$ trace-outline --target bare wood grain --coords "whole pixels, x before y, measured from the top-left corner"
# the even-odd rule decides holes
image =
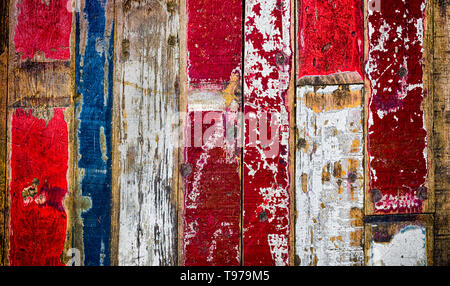
[[[432,83],[434,84],[433,93],[433,144],[432,148],[434,159],[430,168],[434,168],[434,183],[436,199],[435,228],[435,265],[450,265],[450,88],[449,90],[450,81],[450,1],[433,1],[434,8],[433,37],[434,45]]]
[[[8,259],[9,231],[8,224],[9,226],[8,193],[6,183],[6,160],[7,156],[6,152],[7,140],[7,99],[8,51],[8,1],[2,1],[0,4],[0,82],[0,266],[8,265]]]

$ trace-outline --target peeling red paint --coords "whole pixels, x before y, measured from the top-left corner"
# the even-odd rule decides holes
[[[242,1],[232,0],[215,1],[207,0],[188,0],[187,5],[188,23],[187,27],[188,73],[188,81],[190,85],[203,84],[222,84],[228,81],[233,70],[240,65],[242,57]]]
[[[289,261],[289,206],[290,202],[289,191],[290,184],[289,171],[289,112],[287,98],[290,79],[292,54],[290,33],[291,21],[290,13],[291,3],[287,0],[271,0],[267,1],[246,1],[245,40],[244,104],[245,120],[245,137],[243,175],[244,184],[243,249],[243,265],[287,265]],[[269,127],[267,133],[263,131],[265,126]],[[265,134],[268,140],[264,142]],[[267,122],[263,119],[267,116]]]
[[[298,77],[318,75],[327,75],[340,72],[358,72],[363,78],[362,68],[363,46],[363,35],[362,0],[344,0],[334,1],[312,0],[299,0],[298,14],[299,24],[298,32],[299,66]]]
[[[424,185],[427,174],[426,155],[426,137],[427,133],[424,127],[424,114],[422,108],[422,104],[425,94],[422,80],[424,16],[426,4],[426,0],[408,1],[395,0],[386,5],[383,1],[378,9],[369,9],[368,21],[369,29],[369,55],[366,71],[371,84],[371,95],[369,105],[368,134],[369,174],[371,193],[374,203],[376,213],[410,213],[423,211],[419,191],[425,192]]]
[[[31,110],[27,112],[18,108],[12,115],[11,138],[11,173],[10,188],[11,210],[10,251],[10,265],[63,265],[60,259],[66,236],[67,218],[62,202],[67,190],[68,150],[68,133],[67,124],[64,119],[63,109],[54,109],[54,116],[46,124],[45,120],[36,118]],[[22,196],[22,191],[32,185],[33,179],[38,179],[40,183],[37,187],[37,193],[33,198],[25,201]]]
[[[64,60],[70,58],[70,36],[72,20],[72,14],[70,10],[70,0],[48,0],[44,1],[30,0],[18,1],[17,7],[18,11],[17,24],[14,36],[14,44],[17,52],[22,54],[22,59],[33,58],[36,53],[44,53],[46,59]]]

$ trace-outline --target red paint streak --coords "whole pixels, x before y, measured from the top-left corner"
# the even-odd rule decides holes
[[[188,56],[188,81],[190,85],[207,84],[221,84],[228,81],[233,70],[240,65],[242,57],[242,1],[232,0],[187,0],[187,7],[188,19],[187,36],[188,40],[187,44]]]
[[[60,260],[66,236],[67,218],[64,210],[62,201],[67,191],[68,149],[68,132],[67,125],[64,119],[63,109],[54,109],[54,117],[46,123],[43,119],[39,119],[33,116],[31,111],[27,112],[18,108],[12,115],[11,140],[11,178],[10,185],[11,207],[10,258],[10,265],[63,265]],[[31,185],[34,178],[40,179],[36,198],[43,194],[46,198],[46,203],[39,204],[34,201],[26,205],[21,195],[23,189]]]
[[[425,94],[422,83],[423,72],[422,67],[423,61],[422,44],[418,37],[424,32],[415,28],[424,18],[425,1],[421,0],[404,2],[400,0],[395,0],[386,5],[381,4],[381,10],[373,12],[368,18],[369,25],[373,27],[373,32],[369,37],[369,61],[367,67],[367,74],[371,82],[370,115],[373,121],[368,123],[368,151],[370,158],[370,188],[379,190],[383,195],[383,199],[375,204],[375,211],[379,213],[401,213],[422,212],[422,201],[417,197],[419,187],[424,185],[427,174],[426,160],[424,154],[427,133],[424,127],[424,117],[421,105]],[[383,48],[379,48],[380,42]],[[383,114],[381,118],[378,113]]]
[[[289,191],[289,110],[287,106],[287,93],[290,80],[292,52],[290,45],[290,0],[273,0],[264,2],[250,1],[246,3],[245,40],[246,46],[244,84],[245,139],[243,174],[244,186],[244,208],[243,265],[287,265],[289,261],[289,206],[290,202]],[[248,119],[251,113],[255,113],[257,122],[268,113],[268,122],[256,126]],[[267,138],[273,138],[273,144],[264,146],[264,136],[263,126],[268,126]],[[271,117],[281,117],[279,123],[271,122]],[[263,155],[263,150],[274,151]],[[263,19],[264,25],[260,26]],[[252,139],[256,133],[256,138]]]
[[[195,118],[197,112],[198,118],[204,118],[210,112],[204,111],[190,112],[188,116],[190,133],[190,140],[185,149],[185,161],[192,170],[186,178],[185,187],[184,234],[185,266],[203,265],[212,266],[218,265],[224,266],[239,265],[240,261],[239,247],[240,237],[240,179],[239,175],[240,159],[240,150],[233,144],[226,147],[221,142],[211,147],[212,139],[205,139],[203,143],[195,143],[200,139],[195,130],[194,122],[202,120]],[[205,124],[201,130],[203,136],[211,126],[217,124],[224,126],[227,119],[227,113],[218,112],[216,117],[219,123]],[[221,141],[225,138],[225,131],[221,135]]]
[[[299,6],[298,10],[299,16],[298,40],[299,54],[299,66],[298,77],[318,75],[327,75],[340,72],[358,72],[363,78],[362,68],[363,46],[363,29],[362,6],[361,0],[344,0],[334,1],[312,0],[299,0]]]
[[[17,52],[22,54],[22,59],[33,58],[36,53],[44,52],[46,59],[66,60],[70,58],[70,38],[72,19],[72,14],[67,8],[70,0],[48,0],[44,1],[36,0],[24,0],[18,2],[17,6],[19,13],[17,20],[17,24],[14,37],[14,44]]]

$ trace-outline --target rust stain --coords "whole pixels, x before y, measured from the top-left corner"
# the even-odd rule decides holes
[[[336,178],[341,178],[345,175],[345,171],[344,171],[340,162],[338,161],[334,163],[333,170],[333,176]]]
[[[329,162],[327,165],[323,167],[322,172],[322,183],[323,185],[326,181],[330,181],[331,176],[330,172],[330,168],[331,166]]]
[[[311,109],[316,113],[324,111],[338,110],[346,108],[353,108],[361,105],[362,101],[362,95],[361,90],[356,90],[352,91],[348,86],[339,86],[339,88],[329,94],[325,94],[313,92],[309,92],[305,95],[304,100],[306,106]]]
[[[302,173],[301,177],[302,185],[302,190],[305,194],[307,191],[307,181],[308,177],[306,173]]]
[[[359,161],[355,159],[349,159],[349,173],[352,172],[357,173],[358,168],[359,166]]]
[[[362,242],[363,230],[361,229],[359,229],[352,232],[350,232],[350,245],[353,246],[361,246]]]
[[[236,92],[239,88],[239,74],[237,73],[233,73],[230,78],[230,82],[226,88],[226,89],[222,91],[222,95],[225,101],[226,107],[229,107],[232,102],[234,101],[238,102],[240,97],[236,96]]]
[[[353,208],[350,210],[351,226],[354,227],[362,227],[363,225],[363,210],[359,208]]]
[[[354,139],[352,143],[350,152],[353,153],[357,153],[359,151],[361,144],[359,139]]]

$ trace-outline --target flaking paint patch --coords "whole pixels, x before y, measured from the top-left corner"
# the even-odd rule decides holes
[[[244,98],[245,130],[243,173],[244,186],[243,249],[243,265],[288,265],[290,252],[289,242],[290,230],[290,200],[289,189],[290,185],[289,164],[289,124],[288,91],[291,78],[291,62],[292,58],[291,35],[291,1],[264,0],[260,1],[246,1],[245,12]],[[263,132],[263,124],[252,124],[252,122],[262,122],[266,115],[269,121],[267,125],[271,132]],[[261,219],[263,213],[268,216],[266,220]],[[268,137],[268,142],[263,142],[263,136]]]
[[[427,266],[426,228],[422,226],[412,225],[408,226],[405,226],[387,242],[376,242],[372,241],[369,250],[369,258],[368,266]]]
[[[297,147],[297,157],[296,174],[302,174],[301,179],[297,179],[296,198],[296,206],[297,218],[295,226],[296,232],[296,254],[300,259],[300,265],[362,265],[364,261],[362,242],[363,225],[362,220],[363,196],[363,151],[361,147],[355,152],[353,145],[354,141],[362,142],[363,138],[362,116],[363,110],[362,103],[363,85],[353,85],[351,86],[329,86],[321,88],[309,86],[298,87],[297,112],[297,134],[311,145],[316,145],[315,150],[307,150]],[[347,103],[351,101],[360,103],[357,105]],[[335,100],[336,95],[344,100]],[[334,106],[327,110],[326,106]],[[306,104],[313,101],[316,104]],[[333,101],[333,105],[328,104]],[[327,98],[331,100],[322,100]]]

